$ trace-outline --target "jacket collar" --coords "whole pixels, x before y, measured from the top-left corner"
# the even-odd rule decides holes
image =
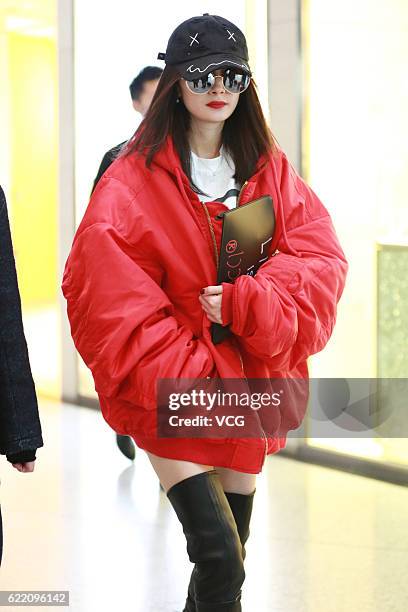
[[[169,134],[163,146],[155,155],[153,159],[154,164],[166,170],[175,176],[179,175],[184,185],[190,187],[189,181],[182,167],[180,158],[175,148],[173,139]],[[268,159],[268,155],[262,155],[257,162],[255,173],[248,180],[248,182],[256,181],[259,175],[267,165]]]
[[[155,165],[164,169],[175,177],[183,196],[188,204],[201,208],[201,204],[197,195],[190,186],[189,181],[182,167],[180,158],[175,148],[172,137],[168,135],[164,145],[155,155],[153,161]],[[280,227],[283,240],[290,254],[300,257],[302,256],[295,248],[290,245],[285,226],[285,218],[282,197],[280,193],[280,185],[276,166],[275,162],[272,158],[272,154],[264,154],[259,159],[256,166],[255,173],[248,179],[246,190],[247,198],[250,199],[255,189],[255,184],[259,177],[266,168],[270,167],[274,178],[276,193],[276,201],[275,205],[277,213],[277,222]]]

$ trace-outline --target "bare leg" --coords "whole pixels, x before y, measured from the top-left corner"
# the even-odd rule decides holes
[[[145,451],[166,493],[172,485],[184,479],[202,472],[212,470],[214,466],[160,457],[149,452]],[[246,495],[250,494],[254,491],[256,483],[256,474],[249,474],[223,467],[215,467],[219,477],[224,491],[239,493]]]
[[[213,470],[213,466],[195,463],[182,460],[178,460],[160,457],[151,453],[146,451],[153,468],[155,471],[166,493],[173,485],[186,478],[202,472]]]
[[[256,474],[252,474],[240,472],[227,468],[215,466],[215,468],[220,478],[224,491],[238,493],[245,495],[251,494],[255,490],[256,482]]]

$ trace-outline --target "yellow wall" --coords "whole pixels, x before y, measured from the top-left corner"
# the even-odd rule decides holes
[[[0,4],[0,42],[1,48],[0,75],[2,84],[0,102],[2,135],[0,154],[0,179],[7,195],[13,240],[23,311],[23,318],[31,365],[37,392],[43,396],[59,398],[61,393],[61,345],[59,301],[58,248],[58,93],[56,11],[56,0],[42,0],[41,4],[10,2],[5,6]]]
[[[10,100],[11,172],[10,208],[12,220],[14,244],[22,299],[25,307],[57,300],[57,82],[57,56],[55,39],[8,32],[9,73],[12,77],[9,84]]]

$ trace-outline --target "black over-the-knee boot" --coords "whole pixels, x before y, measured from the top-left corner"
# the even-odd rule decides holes
[[[241,612],[241,587],[245,577],[242,554],[242,547],[234,517],[218,476],[216,470],[210,470],[187,478],[172,486],[167,492],[167,496],[174,508],[183,528],[187,543],[187,551],[191,562],[195,563],[194,574],[195,604],[197,612]]]
[[[226,492],[225,494],[228,500],[236,523],[242,547],[242,554],[244,560],[246,555],[245,545],[250,534],[250,522],[252,513],[254,496],[256,491],[256,488],[252,493],[247,495],[238,493]]]
[[[250,494],[244,494],[229,492],[225,492],[235,520],[242,547],[242,555],[244,561],[246,554],[245,545],[251,532],[249,527],[252,513],[254,496],[256,491],[256,489]],[[194,567],[191,577],[188,589],[188,594],[185,606],[184,612],[196,612],[195,597],[194,591],[195,569]]]

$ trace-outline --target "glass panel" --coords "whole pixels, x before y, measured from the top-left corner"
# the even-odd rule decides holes
[[[378,377],[393,378],[408,378],[408,247],[387,245],[382,245],[378,252]]]
[[[304,81],[303,169],[306,178],[329,209],[350,265],[347,285],[339,305],[337,325],[326,349],[310,359],[311,375],[315,377],[352,377],[407,376],[406,334],[403,314],[408,310],[408,295],[406,289],[406,257],[389,252],[381,252],[377,269],[377,243],[408,245],[408,217],[406,210],[408,187],[406,172],[408,165],[408,81],[405,76],[408,57],[408,4],[403,0],[345,0],[340,3],[335,0],[304,0],[302,4]],[[399,439],[345,439],[339,440],[310,439],[310,444],[340,452],[408,466],[408,453]]]

